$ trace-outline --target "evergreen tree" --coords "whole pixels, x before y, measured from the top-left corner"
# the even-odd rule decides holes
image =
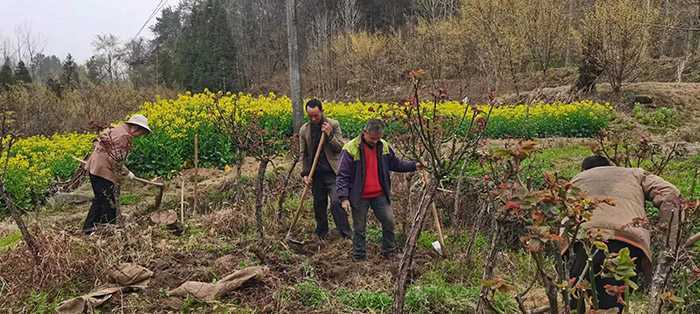
[[[60,82],[63,88],[74,89],[79,87],[80,81],[79,82],[78,68],[77,64],[73,60],[71,54],[69,54],[63,64],[63,72],[61,76]]]
[[[60,82],[60,81],[50,77],[50,78],[47,79],[46,84],[49,89],[56,95],[60,97],[62,96],[63,87]]]
[[[85,65],[87,69],[87,79],[92,83],[98,85],[104,83],[104,73],[105,61],[103,57],[99,56],[95,56],[93,55],[86,63]]]
[[[192,10],[189,21],[185,25],[184,33],[177,50],[177,60],[179,73],[185,88],[194,91],[201,91],[205,89],[228,91],[240,90],[242,83],[241,77],[237,77],[237,56],[231,31],[227,21],[225,9],[221,0],[206,0],[195,4]]]
[[[3,65],[0,69],[0,89],[5,90],[7,90],[9,87],[15,83],[15,80],[11,65],[10,59],[6,57]]]
[[[156,37],[149,43],[153,49],[149,61],[155,65],[155,71],[157,78],[157,83],[170,87],[179,87],[180,80],[177,76],[177,65],[175,62],[175,57],[178,39],[182,31],[182,26],[181,19],[183,14],[181,10],[167,7],[161,11],[161,16],[157,17],[155,25],[151,28]]]
[[[54,78],[59,76],[61,72],[62,66],[61,60],[54,55],[48,56],[41,54],[36,54],[32,59],[30,65],[32,76],[34,81],[41,82],[45,82],[50,78]]]
[[[15,80],[18,82],[22,82],[28,84],[32,82],[32,79],[28,69],[23,61],[20,60],[17,65],[15,72]]]

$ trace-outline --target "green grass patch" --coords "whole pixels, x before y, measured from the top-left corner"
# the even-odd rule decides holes
[[[464,312],[473,312],[477,300],[480,292],[480,286],[474,286],[468,287],[461,285],[446,282],[443,275],[438,272],[428,272],[417,283],[408,289],[406,297],[406,310],[411,313],[441,313]]]
[[[125,206],[129,206],[137,204],[141,200],[141,196],[136,194],[128,193],[122,194],[119,199],[120,205]]]
[[[346,289],[339,289],[336,293],[338,300],[344,305],[352,310],[366,312],[372,311],[381,312],[385,312],[391,307],[393,300],[392,296],[388,293],[383,291],[371,291],[367,290],[349,291]]]
[[[423,247],[423,248],[432,250],[432,244],[434,241],[438,241],[438,237],[437,236],[434,232],[430,231],[422,231],[419,236],[418,240],[417,241],[418,246]]]
[[[188,237],[193,238],[200,237],[206,234],[206,230],[201,226],[197,225],[188,225],[185,229],[185,236]]]
[[[444,281],[444,278],[450,278],[449,282],[470,286],[479,286],[481,283],[481,278],[483,270],[482,267],[476,267],[473,265],[479,265],[480,259],[472,258],[473,262],[468,263],[464,260],[458,259],[442,259],[431,265],[431,270],[425,273],[422,278],[430,282],[437,282]]]
[[[683,123],[679,112],[671,108],[662,107],[654,109],[650,108],[645,108],[638,104],[633,107],[632,115],[635,120],[648,127],[650,131],[659,134],[665,133],[671,129],[678,127]]]
[[[418,285],[410,288],[406,297],[406,309],[412,313],[445,313],[465,311],[466,312],[473,312],[475,302],[480,294],[480,287],[467,287],[452,285]]]
[[[580,172],[580,166],[583,159],[591,154],[590,148],[583,145],[571,145],[569,146],[546,148],[541,149],[523,162],[521,178],[535,188],[544,187],[544,179],[543,174],[546,172],[555,173],[564,179],[570,179]]]
[[[30,313],[44,314],[55,313],[58,306],[59,301],[52,301],[47,292],[39,292],[33,291],[29,296],[25,301],[26,306],[25,311],[26,309]]]
[[[475,237],[473,245],[472,252],[478,252],[484,249],[487,245],[489,240],[487,238],[483,233],[478,233],[474,235],[473,235],[466,232],[455,235],[447,236],[445,241],[448,242],[445,244],[449,247],[454,247],[466,249],[470,241],[472,241],[472,238]]]
[[[467,313],[474,312],[479,296],[481,288],[480,281],[480,267],[469,267],[456,261],[445,260],[436,264],[431,271],[424,273],[418,281],[408,289],[406,297],[406,311],[412,313]],[[507,294],[497,293],[494,298],[494,306],[503,313],[512,313],[517,312],[517,306],[512,297]],[[454,282],[461,279],[465,282]],[[470,269],[475,270],[468,274]],[[460,276],[460,273],[467,275]]]
[[[506,293],[496,292],[494,296],[494,307],[502,313],[517,313],[519,310],[516,302],[512,296]]]
[[[326,304],[329,300],[329,293],[324,288],[320,287],[316,281],[308,279],[296,285],[295,286],[295,293],[297,298],[304,306],[314,308],[318,308]]]
[[[182,314],[183,313],[200,313],[209,307],[207,303],[188,296],[183,302],[180,309]]]
[[[580,170],[580,164],[584,158],[591,155],[591,151],[586,145],[575,144],[566,146],[545,148],[540,149],[534,153],[522,163],[522,176],[523,180],[530,181],[535,188],[544,184],[543,173],[546,172],[558,173],[562,178],[569,179],[576,175]],[[465,169],[468,176],[480,177],[488,174],[487,170],[479,165],[478,161],[472,161]]]
[[[668,166],[662,174],[662,177],[676,186],[685,197],[693,199],[697,199],[700,198],[700,182],[693,183],[694,180],[700,180],[700,176],[695,179],[695,172],[700,166],[700,155],[694,155],[683,160],[670,162]],[[694,192],[690,190],[694,188]]]
[[[298,209],[300,204],[300,197],[297,195],[293,195],[295,194],[292,193],[288,194],[283,205],[284,215],[289,216],[293,215],[294,211]],[[311,203],[313,202],[308,202]]]
[[[0,238],[0,252],[7,250],[9,250],[17,246],[19,242],[20,242],[22,238],[21,234],[19,230],[17,230],[13,232]]]
[[[366,231],[366,235],[367,239],[368,242],[381,243],[382,236],[382,232],[380,228],[378,228],[375,226],[368,226]]]

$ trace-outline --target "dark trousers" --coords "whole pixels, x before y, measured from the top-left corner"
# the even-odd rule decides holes
[[[395,235],[394,230],[395,226],[393,212],[389,202],[385,196],[381,196],[373,199],[361,199],[359,203],[355,203],[351,204],[352,208],[353,226],[354,233],[353,236],[353,256],[357,259],[362,259],[366,258],[366,228],[368,211],[371,206],[375,215],[381,224],[382,230],[382,255],[389,256],[395,249]]]
[[[617,297],[607,293],[605,289],[605,285],[610,285],[619,286],[624,284],[623,281],[612,278],[604,278],[599,275],[595,275],[595,292],[597,296],[599,309],[609,309],[617,307],[620,313],[624,310],[624,305],[617,302]],[[631,257],[636,258],[635,263],[636,264],[635,271],[638,276],[632,279],[635,283],[639,277],[641,266],[641,262],[644,257],[644,253],[638,248],[624,242],[616,240],[611,240],[607,242],[608,249],[610,253],[615,253],[624,248],[629,248]],[[574,259],[570,274],[570,277],[574,277],[578,278],[583,271],[586,265],[587,255],[581,243],[574,243]],[[595,274],[600,273],[605,257],[604,252],[597,252],[593,257],[592,266]],[[571,299],[571,309],[577,309],[577,313],[587,313],[585,310],[586,306],[582,299]],[[584,279],[590,282],[588,274],[584,274]]]
[[[312,190],[314,205],[314,213],[316,224],[316,228],[315,233],[320,237],[326,237],[329,231],[328,220],[328,207],[330,198],[330,210],[337,229],[341,236],[348,239],[351,235],[350,226],[348,220],[347,213],[342,209],[337,195],[336,182],[336,176],[332,173],[320,173],[315,176],[312,185]]]
[[[97,224],[111,224],[116,223],[117,217],[116,196],[118,187],[115,186],[115,184],[108,180],[98,176],[90,175],[90,179],[94,195],[93,201],[83,227],[83,231],[86,233],[90,233],[94,231]]]

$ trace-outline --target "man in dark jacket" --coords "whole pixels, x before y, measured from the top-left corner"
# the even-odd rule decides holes
[[[390,201],[391,190],[390,171],[399,172],[413,172],[423,167],[418,163],[413,161],[404,161],[396,157],[394,152],[386,141],[382,139],[384,126],[381,120],[373,119],[368,121],[361,135],[352,140],[345,145],[340,156],[340,162],[337,179],[337,188],[342,208],[352,212],[353,224],[353,259],[358,260],[366,260],[366,225],[368,210],[371,207],[382,226],[382,256],[389,257],[395,249],[394,219]]]
[[[342,133],[339,123],[335,120],[324,117],[322,103],[315,98],[306,103],[306,110],[310,120],[302,126],[299,133],[300,145],[300,154],[302,161],[302,175],[305,184],[310,184],[312,189],[316,227],[315,233],[321,238],[325,238],[329,232],[327,213],[330,198],[331,212],[338,232],[344,238],[350,238],[351,232],[346,212],[341,209],[336,192],[336,175],[339,155],[343,147]],[[322,132],[326,134],[326,140],[321,150],[313,178],[309,175],[315,154],[318,148]]]

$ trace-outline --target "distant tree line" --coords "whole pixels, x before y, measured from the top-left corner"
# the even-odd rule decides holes
[[[553,68],[564,67],[578,68],[579,76],[573,87],[577,92],[593,92],[598,81],[608,81],[618,92],[624,82],[635,80],[652,60],[669,60],[677,74],[674,80],[683,80],[700,48],[700,2],[680,0],[393,0],[296,0],[304,89],[318,95],[335,98],[339,91],[355,90],[367,94],[382,94],[382,88],[400,81],[402,71],[413,68],[424,68],[436,79],[461,79],[479,76],[500,84],[508,84],[516,93],[524,88],[519,81],[522,73],[540,74],[544,83]],[[0,86],[6,86],[19,82],[45,84],[55,91],[87,85],[125,84],[135,87],[159,86],[196,91],[203,89],[233,91],[284,87],[287,79],[287,41],[285,0],[181,0],[178,4],[161,8],[151,29],[155,37],[126,39],[109,34],[97,34],[93,43],[93,55],[82,64],[77,64],[70,55],[63,58],[44,54],[28,31],[20,32],[12,43],[0,45]]]

